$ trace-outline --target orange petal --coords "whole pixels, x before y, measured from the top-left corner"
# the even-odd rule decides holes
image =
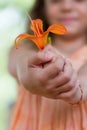
[[[42,20],[38,19],[34,20],[33,19],[30,26],[32,30],[33,30],[35,35],[38,36],[42,34],[43,34],[43,24]]]
[[[67,33],[67,31],[65,27],[63,26],[65,25],[59,24],[54,24],[50,26],[47,30],[47,32],[51,32],[55,34],[58,34],[62,35]]]
[[[40,50],[44,49],[44,45],[45,46],[43,37],[38,37],[40,38],[35,38],[35,41],[34,41],[37,46]]]
[[[28,38],[33,41],[34,37],[34,36],[27,34],[21,34],[18,36],[17,37],[15,40],[15,45],[17,50],[19,45],[21,42],[23,42],[21,41],[25,39]]]

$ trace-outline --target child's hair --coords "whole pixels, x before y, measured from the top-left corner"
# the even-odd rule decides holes
[[[45,11],[44,11],[44,0],[35,0],[35,2],[34,5],[32,9],[31,12],[29,12],[29,13],[32,19],[36,19],[38,18],[42,20],[44,24],[43,24],[43,29],[44,29],[44,31],[47,30],[48,26],[49,26],[45,13]],[[27,31],[27,33],[32,33],[29,27],[30,21],[28,22],[28,24],[27,24],[27,30],[26,31]],[[87,37],[87,31],[86,31],[86,37]],[[51,34],[51,37],[53,34]],[[86,39],[87,39],[87,38]]]
[[[48,27],[49,26],[46,18],[44,12],[44,0],[36,0],[32,9],[30,13],[29,11],[29,13],[32,19],[37,19],[37,18],[42,20],[44,24],[43,26],[44,30],[45,31]],[[29,28],[29,23],[28,21],[27,32],[28,33],[30,33],[31,32]]]

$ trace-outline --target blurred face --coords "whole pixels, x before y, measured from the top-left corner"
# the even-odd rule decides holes
[[[49,24],[57,23],[61,23],[65,25],[67,29],[69,34],[73,34],[84,33],[87,29],[87,0],[45,0],[45,8],[46,16],[48,20]]]

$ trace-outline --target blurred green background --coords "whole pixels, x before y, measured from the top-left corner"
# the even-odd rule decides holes
[[[31,9],[33,5],[35,0],[4,0],[0,0],[0,130],[9,130],[9,124],[12,113],[12,108],[16,100],[17,94],[17,84],[14,78],[9,74],[8,69],[8,56],[10,48],[13,46],[13,43],[16,36],[21,33],[24,33],[26,28],[26,22],[28,19],[26,12]]]

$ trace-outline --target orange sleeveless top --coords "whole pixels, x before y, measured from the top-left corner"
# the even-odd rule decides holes
[[[58,100],[50,99],[36,95],[32,95],[30,92],[26,91],[24,87],[22,86],[19,87],[19,92],[17,102],[15,108],[14,114],[10,130],[87,130],[87,101],[86,101],[81,104],[76,106],[77,107],[72,107],[71,105],[66,102],[62,100]],[[78,51],[71,56],[71,60],[74,66],[75,66],[80,69],[85,62],[86,62],[87,58],[86,59],[87,53],[87,47],[84,47]],[[78,59],[78,62],[75,61]]]

